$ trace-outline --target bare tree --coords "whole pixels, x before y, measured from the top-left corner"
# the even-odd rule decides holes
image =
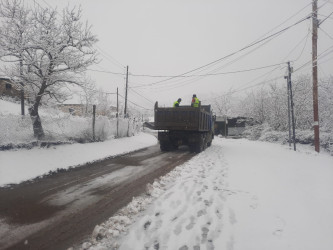
[[[84,114],[86,116],[90,113],[92,112],[92,106],[95,102],[96,104],[97,95],[97,91],[95,83],[90,79],[86,79],[85,82],[86,83],[82,88],[83,93],[81,95],[80,93],[80,98],[81,104],[85,105]]]
[[[24,83],[25,87],[32,96],[32,102],[29,108],[29,113],[32,120],[34,135],[39,139],[43,138],[44,132],[38,111],[43,99],[47,96],[62,101],[67,98],[71,85],[84,85],[83,76],[87,67],[97,62],[96,51],[91,47],[97,41],[96,37],[92,34],[90,26],[81,22],[81,10],[77,8],[70,9],[66,7],[60,15],[57,10],[36,8],[34,9],[24,6],[22,2],[17,0],[11,1],[7,0],[0,2],[1,28],[0,36],[1,44],[1,60],[8,62],[13,62],[7,70],[8,75],[19,82]],[[16,57],[16,61],[11,59]]]

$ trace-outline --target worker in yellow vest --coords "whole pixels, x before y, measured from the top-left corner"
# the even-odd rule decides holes
[[[199,107],[199,100],[196,96],[196,94],[193,94],[191,105],[193,107]]]
[[[178,98],[178,100],[174,102],[173,107],[179,107],[180,105],[180,103],[182,99],[180,98]]]

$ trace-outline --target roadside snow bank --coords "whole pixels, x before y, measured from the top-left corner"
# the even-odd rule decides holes
[[[126,153],[150,146],[157,143],[156,137],[145,133],[141,133],[135,136],[109,140],[108,141],[82,144],[61,145],[48,148],[35,148],[28,150],[23,149],[15,151],[0,151],[0,187],[9,184],[15,184],[44,175],[51,171],[55,171],[59,169],[66,169],[83,164]]]

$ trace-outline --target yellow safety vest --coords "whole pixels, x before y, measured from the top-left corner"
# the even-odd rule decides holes
[[[193,107],[199,107],[199,99],[196,97],[194,97],[194,101],[195,100],[193,104]]]

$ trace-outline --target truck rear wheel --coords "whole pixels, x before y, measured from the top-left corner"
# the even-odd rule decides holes
[[[192,152],[199,153],[203,151],[205,149],[204,144],[204,138],[201,137],[199,141],[197,143],[189,145],[190,151]]]
[[[203,143],[201,142],[196,145],[195,146],[195,152],[198,153],[202,152],[204,149]]]

